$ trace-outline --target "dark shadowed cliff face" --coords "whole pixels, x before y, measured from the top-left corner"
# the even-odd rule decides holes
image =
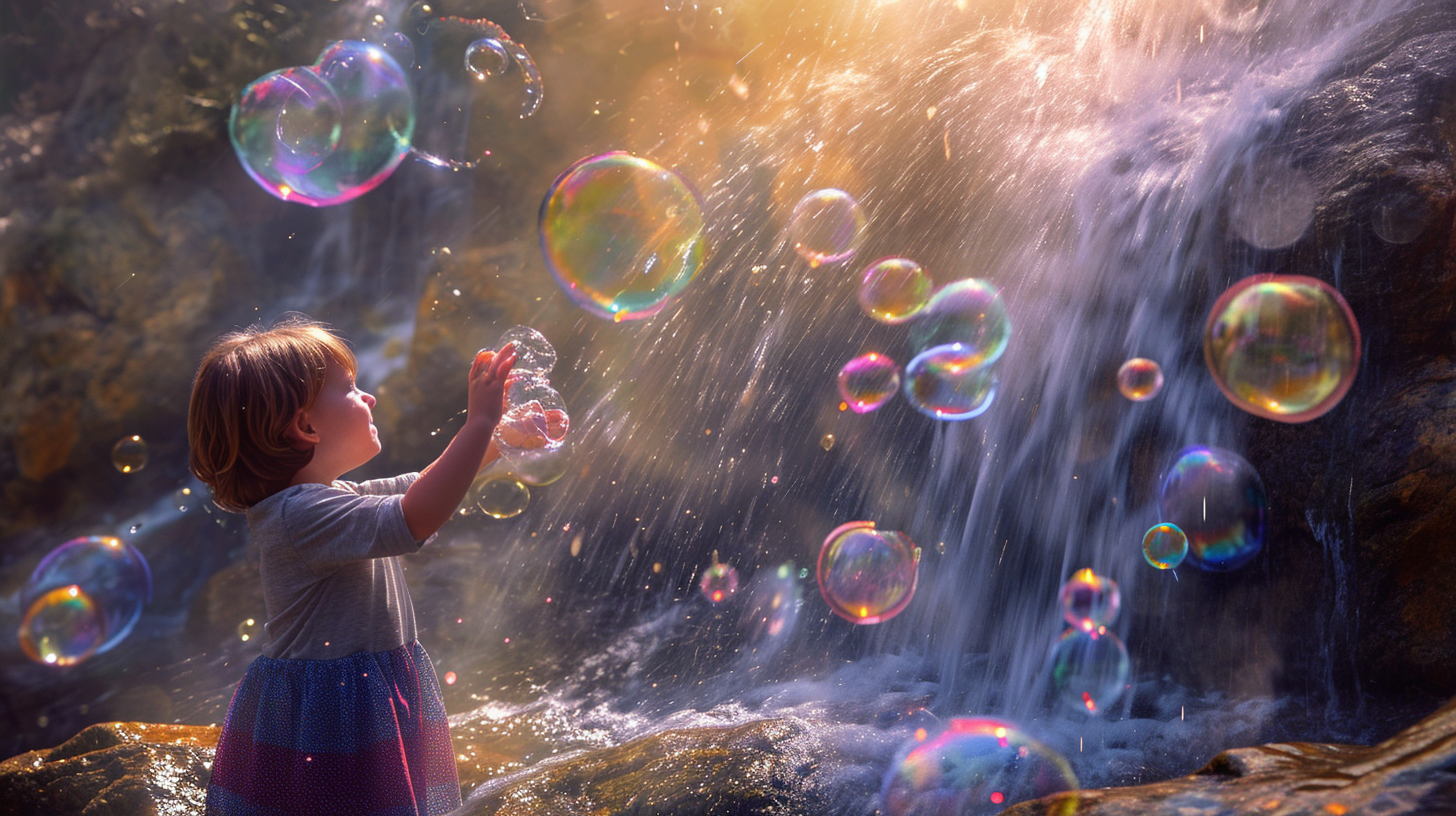
[[[172,496],[186,486],[186,401],[196,360],[217,333],[296,308],[336,325],[355,342],[385,448],[364,477],[420,468],[439,452],[464,404],[463,372],[472,353],[518,322],[543,330],[561,355],[553,380],[572,410],[573,466],[513,520],[463,517],[409,567],[416,607],[453,711],[566,699],[615,725],[564,719],[548,736],[573,750],[654,738],[644,723],[735,705],[771,716],[814,695],[834,668],[886,656],[907,665],[888,690],[852,671],[862,697],[913,692],[937,717],[989,713],[1047,722],[1075,747],[1080,724],[1046,706],[1045,652],[1060,629],[1054,595],[1071,570],[1090,565],[1120,581],[1134,676],[1112,720],[1157,729],[1198,710],[1219,748],[1270,740],[1351,741],[1384,738],[1456,693],[1456,556],[1448,545],[1456,525],[1456,185],[1456,7],[1436,1],[1228,3],[941,2],[667,3],[555,0],[550,21],[526,19],[514,2],[440,3],[439,14],[491,17],[531,52],[544,78],[545,104],[524,120],[514,74],[469,98],[490,157],[474,172],[449,173],[409,160],[379,188],[349,204],[316,210],[271,198],[244,174],[227,139],[228,109],[245,84],[273,69],[309,63],[329,41],[396,27],[410,13],[400,2],[79,1],[0,6],[0,739],[0,755],[58,744],[95,721],[216,722],[257,641],[262,596],[241,520]],[[702,194],[713,252],[684,297],[647,322],[611,324],[572,306],[544,267],[536,212],[552,179],[579,157],[623,148],[679,170]],[[909,361],[908,330],[874,323],[858,309],[856,283],[866,263],[887,254],[915,257],[939,285],[972,275],[997,285],[1014,321],[993,409],[963,424],[931,421],[900,398],[865,416],[839,409],[834,375],[848,358],[870,349]],[[1363,368],[1342,404],[1316,421],[1286,425],[1246,415],[1223,400],[1203,364],[1200,332],[1210,304],[1232,281],[1264,271],[1319,277],[1340,289],[1361,325]],[[26,661],[15,640],[21,586],[41,556],[68,537],[120,533],[150,559],[155,592],[136,631],[115,649],[62,672]],[[1230,574],[1149,570],[1136,544],[1156,515],[1158,473],[1189,443],[1235,448],[1259,470],[1270,498],[1268,543],[1252,563]],[[824,535],[856,518],[904,531],[923,548],[917,597],[895,621],[857,628],[829,614],[811,575]],[[1302,171],[1316,193],[1310,228],[1287,248],[1255,250],[1229,226],[1238,172],[1271,155]],[[871,216],[863,248],[851,262],[809,267],[783,238],[788,212],[805,192],[834,185],[854,193]],[[744,596],[714,608],[695,589],[714,556],[751,578],[793,560],[801,599],[781,638],[765,641],[745,626]],[[1209,755],[1128,759],[1146,744],[1117,732],[1089,778],[1122,783],[1197,768]],[[1110,386],[1117,364],[1134,354],[1159,358],[1169,381],[1157,400],[1133,405]],[[739,776],[733,752],[764,736],[750,729],[698,734],[726,777]],[[148,440],[150,463],[131,475],[111,467],[111,445],[130,433]],[[827,740],[828,717],[759,726],[773,741]],[[495,771],[530,768],[553,749],[501,749]],[[865,791],[894,751],[884,746],[852,760]],[[593,785],[547,765],[519,789]],[[806,788],[783,792],[784,802],[845,807]],[[422,94],[460,94],[458,80],[419,84]],[[792,777],[791,763],[769,746],[765,768]]]

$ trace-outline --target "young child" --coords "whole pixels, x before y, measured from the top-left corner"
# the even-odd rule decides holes
[[[495,456],[492,434],[502,414],[504,385],[516,358],[513,346],[477,355],[469,373],[467,419],[438,459],[420,473],[358,483],[338,481],[381,451],[371,412],[376,400],[355,385],[356,358],[339,337],[307,318],[292,318],[266,330],[258,327],[221,336],[202,360],[193,387],[188,420],[192,471],[212,488],[218,506],[246,514],[253,540],[260,552],[267,616],[264,653],[251,664],[232,699],[216,752],[205,805],[208,816],[441,815],[460,806],[461,796],[446,716],[431,660],[417,640],[413,606],[397,556],[417,551],[454,513],[479,470]]]

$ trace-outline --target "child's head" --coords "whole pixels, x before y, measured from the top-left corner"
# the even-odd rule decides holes
[[[221,336],[203,358],[194,382],[188,417],[191,470],[212,489],[216,503],[223,508],[240,512],[287,486],[313,456],[312,446],[299,446],[288,437],[288,429],[300,410],[311,408],[323,388],[329,360],[355,375],[357,361],[347,345],[326,327],[303,316],[295,314],[266,329],[258,325]]]

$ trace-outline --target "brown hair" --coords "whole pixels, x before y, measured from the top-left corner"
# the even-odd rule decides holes
[[[354,376],[358,362],[347,345],[326,326],[296,313],[285,317],[269,329],[257,325],[221,336],[203,357],[193,384],[188,419],[191,471],[212,489],[216,505],[239,513],[284,488],[313,457],[313,448],[298,449],[285,435],[298,410],[311,407],[323,388],[328,360],[332,360]]]

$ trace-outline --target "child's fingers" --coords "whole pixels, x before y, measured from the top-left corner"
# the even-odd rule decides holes
[[[505,378],[511,370],[516,359],[514,344],[507,344],[494,358],[490,363],[490,376],[499,379]]]
[[[479,373],[492,363],[497,356],[496,352],[487,349],[483,349],[478,352],[473,361],[469,376],[472,381],[479,375]]]

